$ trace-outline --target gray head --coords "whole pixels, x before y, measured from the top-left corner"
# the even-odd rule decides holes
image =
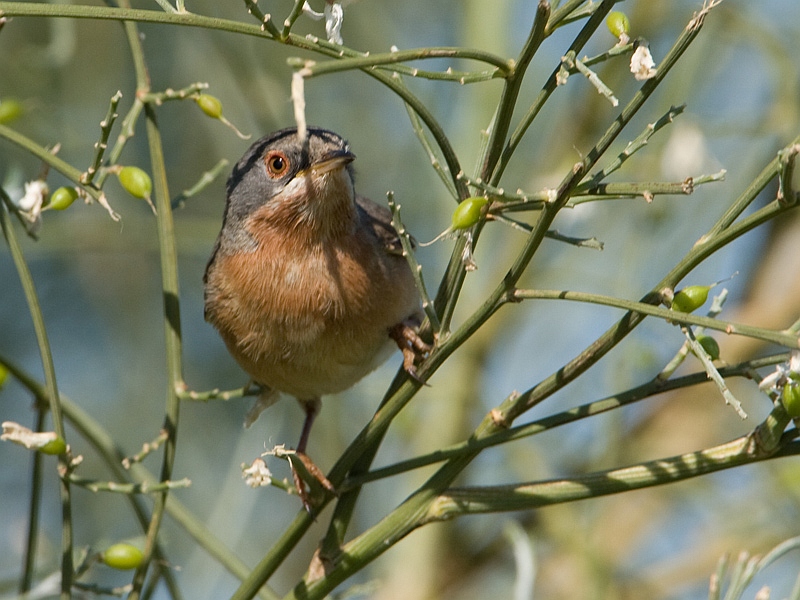
[[[222,230],[218,244],[234,243],[239,247],[250,238],[246,233],[255,218],[263,225],[289,228],[295,231],[318,231],[323,234],[334,233],[355,215],[355,195],[353,187],[352,153],[346,140],[332,131],[310,126],[305,143],[298,138],[295,127],[278,131],[261,138],[253,144],[235,166],[227,183],[227,200]]]

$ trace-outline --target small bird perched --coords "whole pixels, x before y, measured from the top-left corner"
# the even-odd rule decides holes
[[[346,390],[385,361],[397,345],[403,351],[405,369],[415,375],[414,360],[429,350],[416,333],[422,314],[414,281],[392,224],[389,210],[355,193],[351,153],[348,143],[338,135],[322,128],[309,128],[306,140],[299,139],[296,128],[285,128],[262,138],[251,146],[233,170],[227,184],[227,199],[222,228],[205,272],[205,317],[219,332],[231,354],[256,383],[264,387],[270,405],[281,391],[296,398],[307,413],[297,451],[304,455],[312,422],[319,410],[321,396]],[[302,496],[302,487],[295,472],[295,479]]]

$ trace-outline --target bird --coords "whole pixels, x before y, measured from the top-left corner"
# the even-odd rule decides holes
[[[274,403],[281,393],[295,397],[306,413],[296,453],[304,458],[312,425],[321,407],[320,397],[345,391],[387,360],[399,346],[405,370],[416,377],[416,366],[431,350],[418,333],[423,314],[415,282],[387,208],[355,193],[353,162],[355,157],[347,141],[334,132],[318,127],[308,127],[305,136],[292,127],[273,132],[254,142],[233,169],[226,186],[227,196],[222,225],[204,274],[204,317],[219,333],[232,357],[261,389],[264,407]],[[292,466],[295,484],[307,510],[309,506],[300,478]],[[330,486],[320,472],[314,474],[326,487]]]

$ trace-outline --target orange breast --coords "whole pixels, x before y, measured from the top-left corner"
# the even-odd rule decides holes
[[[232,255],[220,253],[209,271],[206,296],[208,318],[219,330],[233,356],[255,381],[304,399],[313,398],[347,389],[385,360],[392,348],[387,332],[390,327],[417,313],[418,301],[411,274],[403,258],[387,254],[374,238],[364,235],[352,235],[324,243],[310,243],[295,236],[276,235],[262,228],[257,234],[258,246],[254,251]]]

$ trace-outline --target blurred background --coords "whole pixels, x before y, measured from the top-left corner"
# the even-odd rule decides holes
[[[517,577],[508,523],[520,524],[536,556],[536,598],[706,598],[709,578],[721,554],[763,551],[800,532],[800,462],[784,459],[659,488],[523,513],[471,517],[418,530],[341,588],[363,583],[377,599],[472,599],[510,597]],[[727,169],[725,182],[700,187],[690,196],[591,203],[561,213],[554,226],[564,235],[600,238],[603,252],[547,240],[522,284],[530,287],[581,290],[638,300],[681,258],[770,159],[800,132],[800,5],[792,0],[756,3],[728,0],[712,12],[698,40],[619,139],[608,160],[672,106],[687,103],[687,110],[612,177],[617,181],[674,181]],[[165,378],[162,309],[155,223],[149,208],[110,180],[104,190],[123,221],[114,224],[98,206],[75,205],[65,213],[45,213],[39,241],[22,241],[43,306],[61,391],[90,413],[132,455],[156,435],[162,422]],[[504,308],[447,363],[396,420],[375,463],[382,466],[462,440],[509,392],[526,390],[570,360],[620,316],[615,309],[541,301]],[[135,94],[132,64],[121,26],[112,22],[15,18],[0,31],[0,100],[19,99],[27,110],[12,126],[42,145],[62,144],[59,156],[81,170],[88,166],[111,95],[121,89],[123,116]],[[697,450],[745,434],[767,414],[771,405],[750,381],[732,381],[731,388],[751,417],[743,423],[710,385],[650,401],[483,453],[458,483],[480,485],[561,477]],[[251,490],[241,481],[240,466],[276,443],[295,444],[303,419],[296,402],[281,401],[247,431],[241,426],[252,399],[182,404],[176,478],[189,477],[193,486],[174,493],[247,563],[254,566],[299,508],[298,500],[272,488]],[[378,201],[392,189],[415,238],[428,241],[448,226],[454,205],[414,135],[401,100],[362,72],[318,77],[306,82],[307,120],[347,136],[356,155],[357,190]],[[288,57],[319,58],[260,39],[196,29],[141,25],[153,91],[207,81],[231,121],[254,138],[293,123]],[[469,45],[513,58],[527,36],[535,8],[534,1],[360,0],[345,8],[344,43],[355,49],[376,52],[425,46]],[[690,274],[685,283],[706,284],[732,275],[724,319],[784,329],[800,316],[800,224],[796,215],[741,238]],[[202,315],[202,275],[222,218],[225,174],[175,213],[179,259],[185,378],[193,390],[240,388],[247,380]],[[560,87],[528,133],[502,181],[506,189],[538,190],[555,185],[608,126],[618,112],[581,76]],[[678,328],[650,319],[584,377],[522,418],[523,423],[651,380],[683,342]],[[223,157],[233,164],[250,145],[204,114],[191,102],[169,102],[158,109],[172,196],[189,187]],[[500,88],[499,81],[468,85],[408,79],[408,84],[440,120],[467,171],[473,173],[482,131],[490,121]],[[326,470],[370,418],[400,361],[399,355],[352,390],[326,399],[308,451]],[[16,446],[0,444],[0,577],[11,594],[21,568],[27,519],[31,454]],[[0,250],[0,354],[41,379],[41,362],[23,294],[9,253]],[[163,544],[187,599],[226,598],[237,582],[167,519]],[[74,489],[76,545],[99,547],[140,533],[123,497]],[[524,235],[496,223],[486,228],[476,252],[478,268],[467,280],[456,323],[481,304],[524,242]],[[700,5],[700,0],[641,1],[618,4],[630,17],[633,35],[646,37],[657,64]],[[429,468],[370,485],[362,496],[351,533],[363,531],[406,497],[433,471]],[[48,458],[39,557],[42,577],[58,569],[60,514],[53,458]],[[547,40],[530,68],[517,111],[523,114],[581,26],[573,23]],[[38,161],[0,138],[0,183],[15,199],[42,168]],[[303,574],[330,515],[326,512],[271,583],[283,593]],[[12,380],[0,392],[0,418],[33,426],[31,398]],[[800,565],[797,553],[763,573],[748,596],[769,583],[775,597],[787,596]],[[596,68],[624,105],[638,88],[624,58]],[[436,289],[453,244],[444,240],[418,252],[429,288]],[[723,360],[732,363],[780,349],[717,335]],[[186,8],[201,14],[248,21],[244,3],[191,0]],[[108,479],[109,475],[76,432],[68,429],[73,450],[86,456],[80,475]],[[119,162],[149,168],[143,122]],[[616,40],[602,27],[583,51],[590,56],[608,49]],[[324,36],[323,24],[301,18],[295,31]],[[292,2],[269,0],[260,9],[284,17]],[[427,61],[424,68],[474,68],[474,63]],[[48,179],[51,190],[66,182],[54,171]],[[760,205],[774,198],[776,187],[769,186]],[[159,456],[144,463],[157,473]],[[700,369],[691,359],[681,372]],[[134,7],[158,8],[141,0]]]

